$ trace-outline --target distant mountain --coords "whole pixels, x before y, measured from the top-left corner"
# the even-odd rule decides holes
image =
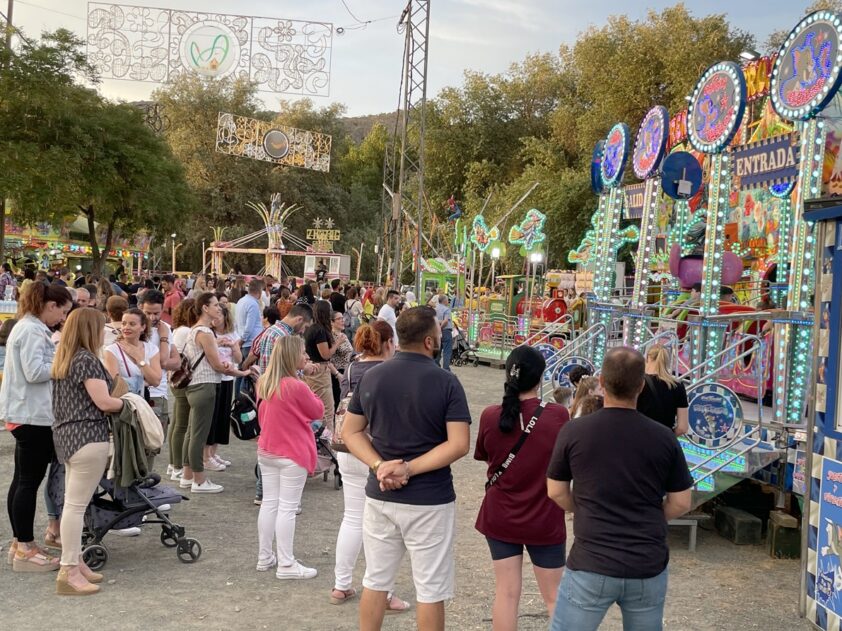
[[[348,133],[356,143],[360,143],[370,131],[376,123],[382,124],[390,133],[394,130],[395,120],[395,112],[352,117],[346,117],[341,119],[345,126]]]

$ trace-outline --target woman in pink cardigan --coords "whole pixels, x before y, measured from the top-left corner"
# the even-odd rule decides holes
[[[297,336],[286,336],[279,339],[274,346],[267,369],[258,381],[257,390],[259,401],[258,417],[261,431],[258,441],[258,461],[263,482],[263,499],[258,518],[259,553],[257,571],[268,571],[277,565],[276,577],[280,579],[303,579],[316,577],[318,570],[300,565],[293,553],[296,513],[307,476],[315,470],[317,454],[311,424],[312,420],[322,418],[324,411],[323,403],[298,376],[307,361],[303,339]],[[273,553],[273,538],[276,542],[277,555]]]

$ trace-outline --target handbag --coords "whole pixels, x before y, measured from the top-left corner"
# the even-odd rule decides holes
[[[331,442],[331,448],[335,451],[346,453],[350,453],[348,448],[342,438],[342,431],[344,427],[344,421],[348,406],[353,395],[353,391],[350,387],[351,382],[351,368],[355,363],[351,363],[346,370],[346,376],[348,380],[349,388],[349,392],[339,403],[334,419],[334,430]]]
[[[187,357],[183,354],[186,349],[186,343],[180,354],[181,358],[181,366],[171,374],[170,380],[170,384],[173,389],[183,389],[190,385],[192,378],[193,372],[204,358],[205,354],[203,350],[200,354],[197,360],[191,365]]]
[[[546,406],[546,401],[541,401],[538,408],[524,429],[519,439],[501,465],[495,471],[485,485],[486,492],[494,483],[496,483],[503,474],[510,467],[516,456],[530,434],[536,423]]]
[[[232,432],[239,440],[252,440],[260,435],[260,428],[257,416],[257,405],[253,381],[249,379],[244,379],[242,388],[235,398],[231,408],[229,419]]]

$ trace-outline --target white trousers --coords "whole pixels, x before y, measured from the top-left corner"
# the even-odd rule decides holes
[[[365,488],[369,474],[368,467],[351,453],[337,452],[337,458],[343,483],[344,512],[336,543],[335,564],[335,589],[342,591],[349,590],[352,586],[353,573],[363,542],[363,515],[365,503]]]
[[[296,519],[296,513],[307,477],[307,471],[289,459],[258,456],[263,485],[263,497],[258,518],[259,564],[270,564],[273,556],[273,539],[276,543],[278,567],[289,567],[295,563],[293,548]]]

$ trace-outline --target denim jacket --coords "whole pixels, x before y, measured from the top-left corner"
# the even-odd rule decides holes
[[[53,425],[51,369],[56,347],[51,340],[51,332],[41,320],[31,315],[26,315],[17,322],[7,341],[3,379],[0,388],[0,420],[23,425],[49,426]]]

